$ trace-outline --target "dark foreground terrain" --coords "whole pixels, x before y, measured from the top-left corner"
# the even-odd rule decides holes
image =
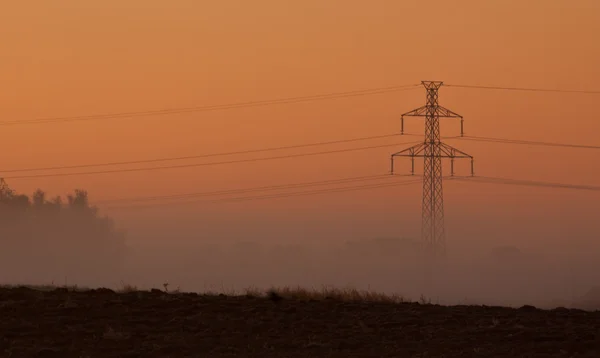
[[[545,311],[526,306],[519,309],[471,306],[446,307],[413,303],[388,303],[346,302],[335,299],[305,300],[279,297],[231,297],[215,295],[171,294],[158,291],[146,292],[115,293],[109,290],[74,292],[63,289],[42,291],[25,288],[2,288],[0,292],[0,356],[5,357],[600,357],[600,312],[560,309]]]

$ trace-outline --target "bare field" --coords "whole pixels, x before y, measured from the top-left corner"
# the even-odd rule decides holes
[[[0,329],[3,337],[0,343],[0,356],[5,357],[600,357],[600,313],[565,309],[541,310],[528,306],[517,309],[479,306],[442,306],[404,302],[399,298],[353,291],[314,292],[302,290],[283,289],[274,294],[252,293],[236,296],[183,293],[168,293],[161,291],[136,291],[132,288],[118,293],[107,289],[91,290],[50,289],[44,290],[21,287],[0,288]]]

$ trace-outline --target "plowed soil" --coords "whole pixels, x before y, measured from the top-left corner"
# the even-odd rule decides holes
[[[42,291],[25,288],[0,289],[0,354],[4,357],[600,357],[600,312],[560,309],[546,311],[527,306],[517,309],[475,306],[461,306],[447,307],[414,303],[385,303],[345,302],[331,299],[315,300],[283,299],[239,296],[235,297],[164,293],[159,291],[147,292],[116,293],[109,290],[74,292],[61,289]]]

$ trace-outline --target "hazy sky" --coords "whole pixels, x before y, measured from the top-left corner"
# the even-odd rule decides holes
[[[598,90],[600,54],[600,4],[597,0],[411,1],[306,0],[302,1],[107,0],[103,1],[57,0],[53,1],[5,1],[0,16],[0,120],[5,121],[187,107],[307,95],[440,80],[450,84],[465,84]],[[399,128],[399,114],[425,104],[424,90],[307,103],[166,116],[0,127],[0,171],[9,169],[144,159],[240,150],[396,133]],[[80,187],[89,190],[93,200],[231,189],[387,173],[390,154],[407,146],[264,162],[132,173],[8,180],[11,187],[28,194],[40,186],[55,196]],[[360,228],[364,233],[393,234],[401,231],[400,222],[419,225],[421,188],[417,185],[368,191],[211,206],[169,207],[195,215],[211,213],[214,223],[277,221],[285,234],[285,219],[315,235],[333,236]],[[466,134],[536,140],[598,144],[597,95],[582,95],[472,90],[446,87],[440,91],[440,104],[464,115]],[[485,230],[507,236],[527,227],[556,235],[588,234],[593,226],[593,211],[598,209],[599,194],[450,182],[445,187],[448,224],[456,235],[481,235]],[[478,175],[600,185],[598,151],[471,142],[456,140],[447,142],[475,156]],[[113,212],[126,223],[147,223],[166,214],[162,211]],[[284,152],[292,153],[411,141],[416,138],[410,137]],[[443,135],[456,135],[460,129],[458,121],[444,120]],[[423,133],[423,122],[412,118],[405,123],[408,133]],[[328,226],[322,215],[339,222],[353,221],[354,228]],[[397,169],[409,171],[410,162],[399,160]],[[273,153],[233,157],[231,159],[277,155]],[[468,174],[468,162],[457,166],[457,170]],[[314,225],[300,223],[311,218]]]

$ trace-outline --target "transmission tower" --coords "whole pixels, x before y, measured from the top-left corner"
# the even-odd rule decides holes
[[[461,122],[461,136],[463,136],[463,117],[456,113],[443,107],[438,104],[438,92],[443,83],[438,81],[421,81],[426,90],[427,100],[425,105],[406,113],[401,116],[401,134],[404,134],[404,117],[425,117],[425,137],[423,143],[418,144],[391,155],[391,173],[394,174],[394,157],[401,156],[410,157],[412,162],[412,168],[411,172],[414,176],[415,167],[414,163],[415,157],[424,157],[424,162],[421,235],[425,250],[428,256],[435,258],[444,257],[446,253],[445,230],[444,218],[442,158],[451,158],[451,175],[454,176],[454,159],[461,158],[467,158],[471,160],[471,175],[474,175],[473,157],[468,154],[441,142],[440,129],[440,118],[459,118]]]

